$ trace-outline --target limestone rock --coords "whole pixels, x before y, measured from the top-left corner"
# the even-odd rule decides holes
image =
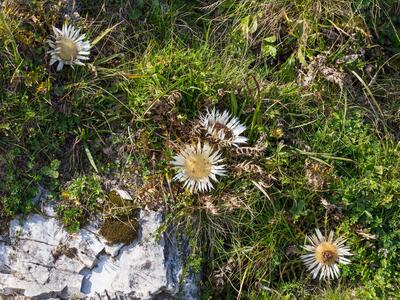
[[[142,211],[138,219],[139,226],[136,239],[130,244],[109,245],[98,233],[98,228],[96,224],[83,228],[77,233],[72,235],[68,234],[54,217],[35,214],[24,220],[16,219],[10,222],[10,233],[8,239],[0,239],[0,295],[7,295],[31,297],[35,299],[80,299],[171,299],[180,294],[185,299],[199,299],[195,274],[190,274],[180,285],[182,274],[182,260],[174,232],[170,230],[166,233],[158,232],[163,220],[163,213]]]

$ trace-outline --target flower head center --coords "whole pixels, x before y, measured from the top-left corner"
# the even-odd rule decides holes
[[[337,262],[338,256],[338,251],[337,247],[333,244],[328,242],[324,242],[317,246],[316,253],[315,253],[317,261],[324,264],[331,265]]]
[[[61,39],[56,42],[57,47],[61,48],[60,49],[58,54],[61,59],[65,61],[71,61],[75,59],[77,57],[78,53],[78,48],[76,44],[70,39],[66,37],[62,37]]]
[[[213,128],[213,132],[217,135],[219,135],[222,131],[222,135],[224,139],[229,139],[233,137],[233,135],[232,130],[225,125],[221,123],[218,122],[214,124]]]
[[[200,180],[209,176],[211,172],[211,165],[210,161],[208,157],[202,154],[193,154],[189,156],[188,156],[185,160],[184,166],[186,174],[190,177],[196,180]]]

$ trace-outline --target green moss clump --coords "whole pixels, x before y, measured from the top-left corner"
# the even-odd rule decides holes
[[[132,242],[137,236],[137,227],[138,223],[136,219],[128,220],[130,219],[123,220],[116,218],[107,218],[104,222],[100,230],[100,234],[111,244],[121,243],[125,243],[127,244]]]
[[[112,191],[106,194],[105,212],[106,216],[103,224],[100,229],[100,234],[105,237],[108,242],[112,244],[119,243],[131,243],[137,236],[137,227],[138,223],[136,217],[135,218],[136,205],[134,205],[133,201],[126,200],[119,196],[118,192]]]

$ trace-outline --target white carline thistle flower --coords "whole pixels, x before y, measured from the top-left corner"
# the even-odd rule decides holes
[[[313,279],[317,278],[319,272],[320,274],[319,279],[327,278],[330,279],[334,279],[339,277],[339,271],[338,264],[349,264],[351,261],[344,256],[351,256],[350,249],[344,245],[346,240],[341,237],[335,240],[333,240],[334,231],[331,231],[328,237],[323,236],[320,230],[316,228],[316,235],[306,236],[311,245],[306,245],[302,247],[310,253],[308,254],[302,255],[301,258],[309,271],[313,274]]]
[[[238,146],[247,142],[247,138],[239,135],[247,129],[244,125],[241,124],[239,119],[233,116],[226,110],[222,113],[214,108],[210,111],[208,109],[206,114],[200,116],[200,123],[201,125],[213,139],[220,141],[229,145]]]
[[[57,71],[62,70],[64,64],[73,66],[74,65],[84,65],[83,60],[89,60],[90,50],[91,46],[89,41],[85,41],[85,34],[80,35],[80,29],[76,29],[71,25],[64,24],[61,30],[53,26],[54,40],[48,40],[47,42],[53,50],[47,51],[51,56],[49,65],[52,65],[56,62],[58,62]]]
[[[224,176],[226,171],[225,169],[225,165],[218,165],[218,163],[222,162],[221,155],[218,151],[213,150],[207,142],[202,145],[199,141],[196,145],[187,145],[183,148],[181,150],[179,154],[173,157],[173,161],[171,163],[177,171],[177,173],[173,179],[179,181],[184,182],[184,187],[188,188],[192,192],[204,192],[213,189],[212,181],[217,182],[216,176]]]

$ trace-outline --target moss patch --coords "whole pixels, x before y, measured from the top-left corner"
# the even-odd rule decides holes
[[[136,218],[135,213],[137,207],[132,200],[126,200],[119,196],[118,192],[112,191],[107,194],[107,201],[105,207],[105,220],[100,230],[100,234],[105,237],[107,241],[113,244],[118,243],[131,243],[137,236],[137,227],[138,223]]]
[[[130,219],[123,220],[115,218],[107,218],[104,222],[100,230],[100,234],[106,238],[106,240],[112,244],[121,243],[125,243],[127,244],[132,242],[137,236],[137,227],[138,223],[136,219]]]

